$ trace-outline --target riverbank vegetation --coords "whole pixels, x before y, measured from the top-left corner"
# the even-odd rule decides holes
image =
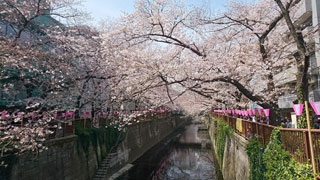
[[[270,141],[265,148],[260,141],[255,137],[249,140],[249,142],[246,147],[247,152],[249,157],[250,167],[250,180],[281,180],[285,179],[290,180],[313,180],[314,178],[312,168],[310,164],[303,164],[299,163],[292,158],[289,152],[285,151],[282,145],[281,140],[281,134],[279,128],[275,128],[272,133]]]

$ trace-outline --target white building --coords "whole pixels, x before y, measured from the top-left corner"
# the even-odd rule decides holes
[[[313,102],[316,101],[320,101],[320,43],[320,33],[319,31],[310,38],[306,38],[305,40],[308,46],[313,48],[314,52],[310,55],[310,67],[309,71],[310,75],[309,82],[309,101]],[[301,5],[296,13],[298,15],[298,19],[294,23],[297,25],[301,25],[305,27],[302,32],[303,34],[310,30],[310,28],[318,27],[320,20],[320,0],[302,0]],[[274,75],[275,83],[276,86],[289,85],[293,88],[295,87],[296,75],[297,70],[295,65],[291,65],[291,66],[283,68],[282,71]],[[296,94],[287,93],[278,99],[278,104],[280,108],[284,109],[288,108],[292,108],[292,104],[297,98]]]

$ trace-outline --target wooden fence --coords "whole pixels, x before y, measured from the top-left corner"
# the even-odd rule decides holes
[[[284,149],[288,151],[295,160],[301,163],[310,163],[311,161],[310,146],[308,138],[309,138],[307,129],[284,128],[280,128],[282,142]],[[212,113],[213,117],[219,118],[225,120],[236,133],[245,138],[249,140],[252,136],[256,136],[261,139],[263,144],[266,146],[269,142],[272,131],[275,127],[270,125],[256,122],[222,114],[216,113]],[[316,170],[319,175],[320,169],[320,129],[311,129],[314,154]]]

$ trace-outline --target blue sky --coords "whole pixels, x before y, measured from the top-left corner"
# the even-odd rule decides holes
[[[120,17],[121,13],[124,12],[132,12],[134,9],[134,4],[135,0],[85,0],[83,5],[83,9],[89,12],[94,19],[94,21],[98,21],[102,19],[115,18]],[[188,6],[191,5],[200,6],[207,2],[213,11],[218,11],[219,9],[223,9],[224,5],[226,5],[228,1],[224,0],[185,0],[185,2]]]

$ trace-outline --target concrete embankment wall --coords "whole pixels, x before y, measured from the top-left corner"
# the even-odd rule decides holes
[[[112,162],[111,167],[108,172],[108,176],[109,176],[118,171],[122,167],[129,163],[131,163],[138,159],[141,156],[151,148],[173,132],[180,127],[185,125],[187,121],[186,119],[181,119],[172,117],[171,119],[160,119],[156,121],[147,121],[131,126],[128,130],[127,135],[125,139],[117,149],[117,156],[110,161]]]
[[[249,180],[250,167],[249,160],[246,150],[246,148],[247,140],[240,136],[235,133],[232,133],[229,138],[228,135],[226,138],[223,157],[221,170],[223,177],[224,180]],[[216,150],[216,146],[215,137],[217,134],[216,132],[218,131],[217,127],[216,122],[211,119],[209,121],[209,132],[213,147],[215,151],[215,152],[217,159],[218,157]]]
[[[49,149],[36,155],[31,153],[27,153],[11,161],[10,168],[0,170],[5,172],[0,172],[0,179],[21,180],[78,180],[93,179],[94,176],[99,164],[102,160],[101,152],[105,152],[107,151],[104,145],[99,144],[99,142],[93,143],[91,142],[88,148],[84,150],[77,136],[71,136],[58,139],[50,140],[47,145]],[[140,123],[128,127],[125,139],[121,143],[116,150],[117,154],[111,161],[110,175],[111,174],[127,164],[132,162],[141,156],[145,152],[179,127],[183,125],[187,120],[174,116],[164,118]]]

